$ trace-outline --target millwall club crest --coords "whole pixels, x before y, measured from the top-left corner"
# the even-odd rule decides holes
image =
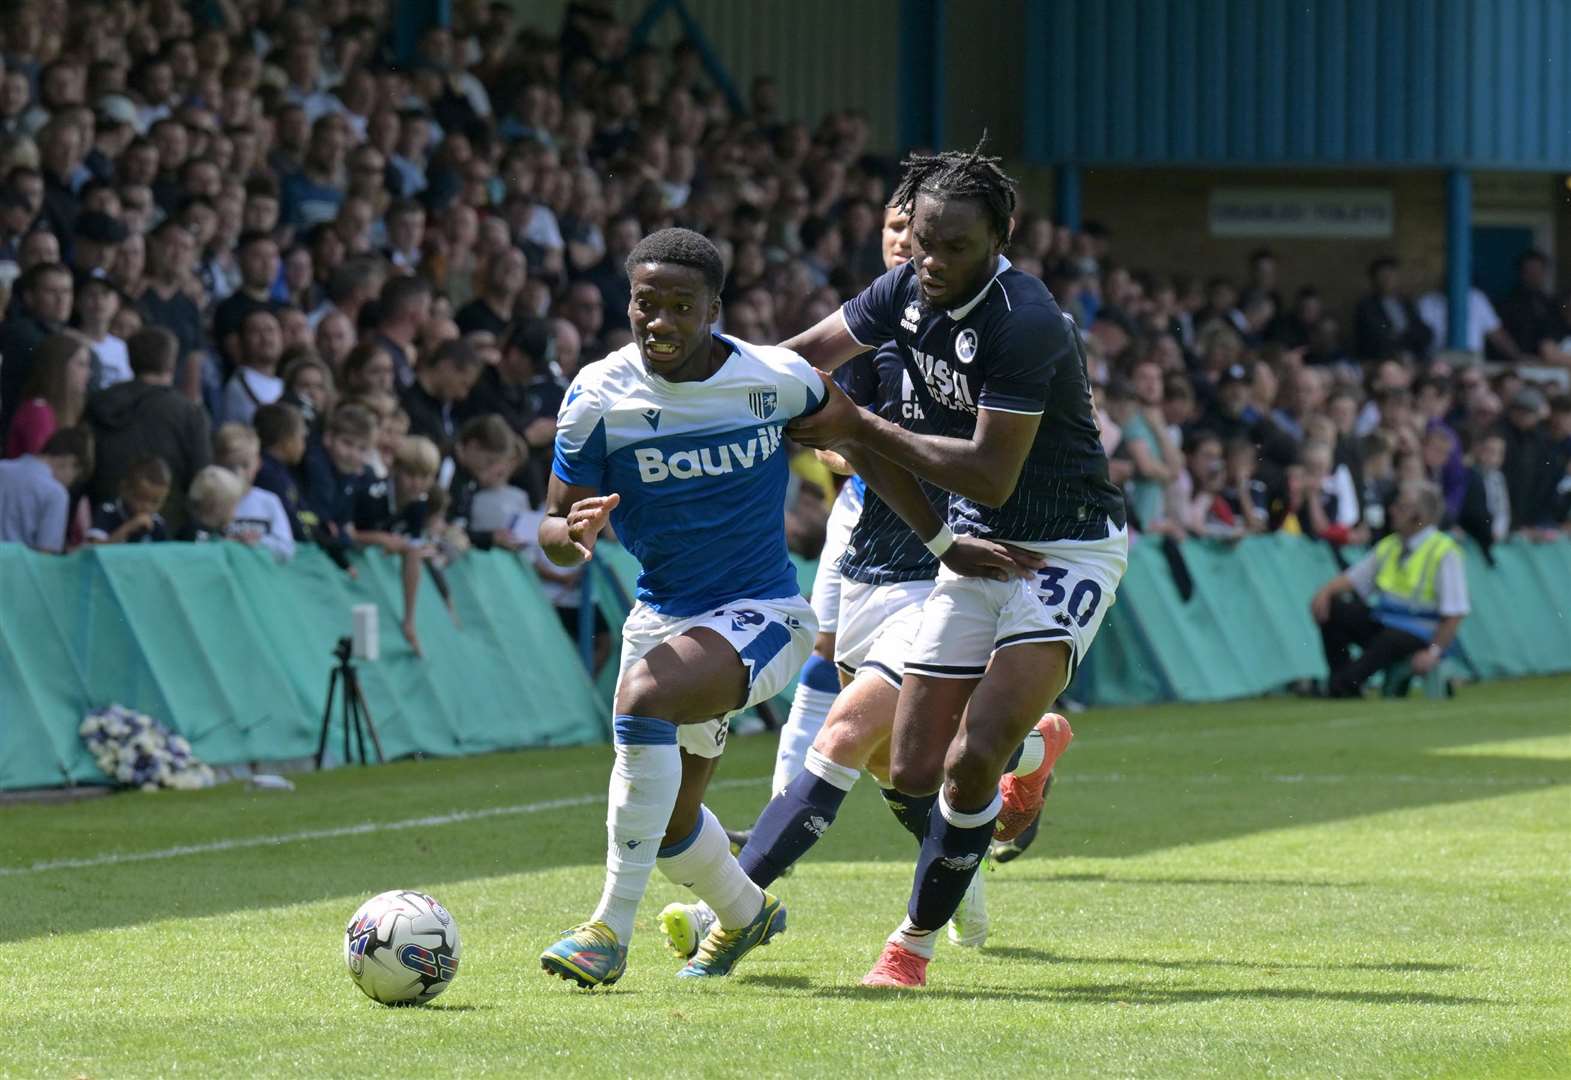
[[[759,387],[748,390],[748,402],[750,410],[759,420],[768,420],[775,414],[778,402],[778,395],[776,387]]]
[[[973,361],[977,353],[978,341],[976,332],[970,328],[965,328],[957,335],[954,346],[956,359],[963,364],[968,364]]]

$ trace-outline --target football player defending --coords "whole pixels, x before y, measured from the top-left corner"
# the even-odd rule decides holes
[[[1003,776],[1012,753],[1066,685],[1095,635],[1127,563],[1127,540],[1122,495],[1107,478],[1079,336],[1038,278],[1013,270],[1001,253],[1011,230],[1015,185],[992,160],[975,151],[911,158],[892,202],[911,211],[913,260],[881,277],[837,312],[786,344],[819,366],[832,369],[879,342],[894,341],[936,434],[917,433],[858,408],[832,383],[823,409],[791,426],[791,434],[804,444],[847,452],[854,460],[871,454],[950,492],[949,526],[954,532],[1006,542],[1046,560],[1030,580],[965,579],[941,570],[904,659],[890,751],[893,787],[909,797],[937,793],[936,811],[928,819],[907,913],[863,984],[902,987],[924,985],[937,931],[952,918],[1000,822],[1000,836],[1024,829],[1041,805],[1041,789]],[[849,785],[843,782],[814,785],[815,814],[832,818]]]
[[[643,239],[628,256],[633,343],[579,372],[562,405],[540,545],[557,565],[573,566],[591,557],[596,538],[609,522],[641,565],[636,604],[626,621],[614,711],[615,760],[609,789],[607,875],[601,900],[588,921],[563,934],[541,957],[542,968],[586,988],[614,983],[623,975],[637,908],[656,863],[672,881],[691,887],[719,916],[693,959],[679,973],[686,977],[726,975],[748,951],[785,929],[785,909],[743,874],[717,821],[701,799],[725,738],[729,715],[778,693],[805,660],[816,628],[811,610],[799,594],[783,534],[787,463],[780,449],[782,425],[822,407],[826,382],[788,349],[752,345],[713,333],[724,270],[714,245],[693,231],[666,228]],[[1013,566],[1003,549],[980,541],[970,551],[982,563]]]
[[[913,484],[910,476],[875,459],[861,463],[875,475],[875,486],[857,499],[859,512],[832,555],[826,548],[812,602],[820,621],[819,644],[828,636],[844,691],[835,699],[821,731],[805,733],[808,744],[787,760],[787,735],[799,719],[800,688],[777,760],[773,794],[738,859],[750,878],[766,889],[823,836],[835,815],[821,815],[812,788],[821,784],[850,786],[863,768],[872,773],[897,820],[922,843],[935,795],[909,796],[894,790],[888,781],[888,739],[892,729],[903,660],[919,621],[921,605],[932,589],[940,562],[917,535],[939,535],[949,495],[928,485],[918,492],[931,507],[914,510],[927,516],[909,525],[880,494],[893,483]],[[856,357],[834,373],[837,382],[857,404],[916,431],[929,430],[898,349],[891,345]],[[1054,763],[1073,737],[1066,719],[1049,713],[1028,736],[1010,766],[1020,776],[1046,784]],[[683,958],[693,955],[715,918],[703,905],[674,903],[661,911],[658,922],[671,950]],[[964,947],[981,947],[989,932],[982,875],[977,874],[947,929],[951,941]],[[909,219],[902,207],[886,207],[883,238],[886,264],[891,270],[909,260]],[[1040,558],[1022,556],[1022,575],[1031,576],[1044,564]],[[825,603],[819,587],[832,570],[832,602]],[[826,618],[839,628],[838,636],[822,633]]]

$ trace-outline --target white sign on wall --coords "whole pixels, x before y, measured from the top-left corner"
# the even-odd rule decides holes
[[[1394,208],[1392,192],[1385,188],[1213,188],[1209,203],[1209,226],[1213,237],[1277,237],[1357,239],[1389,238],[1393,234]]]

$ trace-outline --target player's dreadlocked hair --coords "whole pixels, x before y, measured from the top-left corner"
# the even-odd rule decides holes
[[[909,213],[918,194],[927,194],[940,199],[963,198],[974,199],[982,203],[994,233],[1005,240],[1009,234],[1009,223],[1016,204],[1016,181],[1000,169],[1001,158],[983,155],[986,134],[971,151],[946,151],[932,155],[912,155],[901,162],[903,174],[888,204]]]
[[[701,272],[711,293],[718,297],[724,285],[724,265],[718,249],[707,238],[696,232],[682,228],[666,228],[647,235],[637,243],[626,259],[625,268],[630,276],[635,267],[648,263],[685,266]]]

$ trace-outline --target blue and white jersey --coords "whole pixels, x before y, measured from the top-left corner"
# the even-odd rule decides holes
[[[783,520],[789,461],[782,449],[782,428],[792,419],[818,410],[826,396],[821,378],[797,353],[777,347],[754,345],[716,334],[733,352],[717,372],[701,382],[671,382],[648,372],[635,344],[583,368],[570,386],[559,414],[552,470],[564,483],[622,496],[610,519],[620,540],[641,564],[637,598],[662,614],[683,617],[739,599],[775,599],[800,593],[788,554]]]

